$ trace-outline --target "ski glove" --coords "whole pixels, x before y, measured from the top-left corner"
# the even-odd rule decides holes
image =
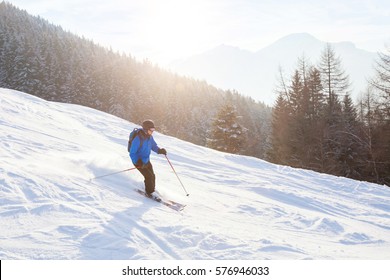
[[[163,148],[161,148],[158,150],[158,154],[160,154],[167,155],[167,151]]]

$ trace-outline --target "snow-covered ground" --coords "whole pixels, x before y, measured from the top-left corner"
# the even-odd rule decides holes
[[[0,259],[198,259],[367,259],[390,259],[390,187],[383,186],[272,164],[255,158],[221,153],[157,133],[153,134],[159,146],[167,149],[168,155],[190,196],[186,196],[184,191],[164,156],[153,154],[151,158],[157,177],[157,187],[160,195],[187,204],[185,211],[177,212],[137,194],[134,189],[143,187],[143,177],[135,170],[94,180],[90,178],[133,167],[127,153],[127,135],[136,125],[105,113],[81,106],[49,102],[24,93],[0,88]]]

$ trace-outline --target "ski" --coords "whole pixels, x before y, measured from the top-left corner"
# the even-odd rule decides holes
[[[139,189],[135,189],[138,193],[148,198],[164,205],[174,210],[178,211],[182,211],[186,205],[170,200],[166,200],[162,198],[155,196],[149,197],[144,191]]]

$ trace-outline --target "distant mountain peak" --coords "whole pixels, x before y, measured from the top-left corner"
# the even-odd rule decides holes
[[[224,44],[222,44],[206,52],[207,53],[214,53],[218,54],[225,53],[239,53],[237,52],[246,53],[251,53],[251,54],[253,53],[247,50],[242,49],[238,47]]]
[[[285,49],[286,47],[293,48],[297,48],[306,49],[315,46],[317,47],[322,45],[326,43],[316,38],[310,34],[308,33],[293,33],[295,34],[290,34],[283,37],[279,39],[270,45],[258,51],[257,53],[268,50],[272,50],[273,52],[277,49],[281,48]]]
[[[295,33],[284,36],[266,47],[255,52],[247,51],[239,48],[223,44],[202,54],[183,60],[172,67],[176,72],[197,78],[203,79],[216,86],[225,89],[235,89],[242,94],[251,96],[253,98],[271,105],[274,101],[276,97],[274,90],[279,66],[286,70],[286,74],[295,67],[298,59],[303,55],[313,64],[317,63],[327,42],[320,40],[308,33],[303,32],[301,33]],[[354,89],[352,96],[354,99],[366,86],[366,78],[372,75],[372,64],[377,54],[355,48],[355,44],[345,41],[341,42],[332,42],[331,45],[335,47],[336,54],[342,59],[343,66],[348,74],[353,85]]]
[[[321,41],[312,35],[308,33],[304,33],[304,32],[302,33],[295,33],[289,34],[283,37],[278,40],[277,41],[277,42],[280,41],[299,40],[304,40]]]

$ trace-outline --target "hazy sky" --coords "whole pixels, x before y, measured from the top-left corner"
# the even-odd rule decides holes
[[[320,40],[330,42],[351,41],[359,48],[374,51],[383,50],[386,43],[390,46],[390,0],[384,0],[276,0],[169,0],[9,0],[7,1],[33,15],[38,15],[52,23],[61,26],[66,30],[85,37],[104,46],[111,46],[114,50],[123,51],[140,59],[147,57],[153,62],[163,65],[175,59],[181,58],[205,51],[222,44],[231,45],[247,50],[256,51],[291,33],[308,32]]]

